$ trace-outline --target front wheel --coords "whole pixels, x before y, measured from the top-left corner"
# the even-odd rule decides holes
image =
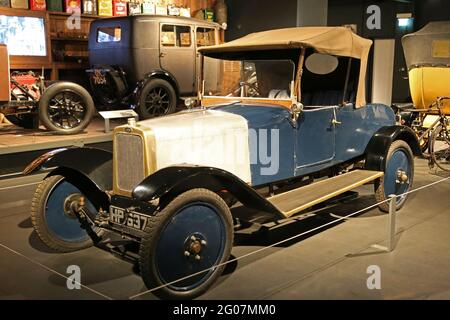
[[[142,89],[138,98],[138,104],[135,111],[140,115],[140,119],[147,119],[165,115],[172,113],[176,110],[177,102],[177,96],[174,89],[170,83],[162,79],[152,79],[146,83]]]
[[[413,181],[414,171],[413,154],[410,147],[405,141],[397,140],[391,144],[387,154],[385,168],[383,177],[375,181],[375,195],[377,202],[384,202],[378,206],[381,211],[388,212],[389,210],[389,203],[387,200],[390,195],[397,195],[397,209],[400,209],[405,203],[407,196],[406,192],[410,191]]]
[[[225,266],[221,265],[229,259],[233,242],[233,224],[230,210],[222,198],[213,192],[205,189],[193,189],[178,196],[159,213],[155,216],[150,218],[146,228],[146,236],[141,240],[140,257],[140,265],[141,275],[148,289],[161,288],[154,292],[158,297],[172,299],[192,299],[203,293],[213,284],[223,271]]]
[[[48,130],[56,132],[60,134],[73,134],[78,133],[84,130],[90,122],[95,111],[95,107],[92,98],[86,89],[77,84],[69,82],[58,82],[48,87],[44,92],[39,101],[39,117],[42,123]]]
[[[81,226],[80,222],[71,210],[72,202],[76,201],[84,195],[77,187],[68,181],[63,176],[55,175],[47,178],[39,184],[32,199],[31,214],[31,218],[33,226],[39,237],[48,247],[56,251],[63,252],[70,252],[80,250],[92,246],[93,242],[87,232]],[[86,205],[90,212],[97,212],[93,204],[87,199]]]

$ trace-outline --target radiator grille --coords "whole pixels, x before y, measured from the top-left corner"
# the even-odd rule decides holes
[[[117,185],[119,189],[131,192],[137,184],[145,178],[144,167],[144,158],[143,141],[141,137],[136,135],[118,133],[115,138],[115,150],[117,165],[116,164],[117,172]]]

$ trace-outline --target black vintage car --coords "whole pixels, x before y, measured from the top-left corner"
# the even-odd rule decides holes
[[[190,18],[148,15],[140,15],[124,17],[95,20],[91,25],[89,40],[89,57],[92,68],[88,71],[93,94],[101,108],[110,109],[116,109],[125,106],[135,109],[142,119],[168,114],[175,111],[178,99],[183,96],[192,96],[197,90],[198,84],[196,76],[200,63],[197,48],[209,45],[216,45],[219,41],[218,24]],[[217,84],[219,66],[218,64],[208,76],[210,84]]]

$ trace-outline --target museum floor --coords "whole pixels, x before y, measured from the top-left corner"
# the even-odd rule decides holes
[[[199,299],[450,299],[450,199],[449,194],[450,182],[446,181],[412,194],[406,205],[398,214],[396,248],[392,253],[381,253],[370,246],[375,243],[385,244],[387,229],[387,216],[374,209],[363,214],[283,245],[274,247],[250,256],[228,266],[225,273],[214,287]],[[124,299],[146,290],[135,266],[101,249],[94,248],[71,254],[54,254],[43,246],[33,231],[29,215],[30,199],[40,176],[0,180],[0,299]],[[328,207],[306,219],[273,228],[265,233],[249,234],[248,230],[237,235],[233,256],[237,257],[316,227],[374,203],[371,185],[359,189],[359,197],[346,203]],[[425,159],[416,159],[415,188],[440,180],[442,176],[430,174]],[[56,273],[66,275],[67,265],[78,265],[81,269],[81,282],[85,287],[80,290],[67,290],[66,279]],[[381,270],[381,290],[368,290],[367,285],[367,267],[377,265]],[[138,299],[156,299],[150,294],[145,294]]]

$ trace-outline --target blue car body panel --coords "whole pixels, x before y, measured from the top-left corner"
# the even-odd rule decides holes
[[[251,164],[252,185],[256,186],[316,172],[362,156],[371,138],[382,127],[395,125],[395,115],[392,109],[382,104],[370,104],[362,108],[356,108],[352,105],[340,107],[305,107],[298,119],[296,124],[292,122],[290,110],[279,106],[265,105],[233,104],[214,107],[214,109],[237,114],[247,119],[249,130],[249,144]],[[279,142],[279,154],[277,173],[266,174],[274,163],[268,163],[268,158],[274,159],[271,146],[275,147]],[[334,118],[338,123],[333,123]]]

